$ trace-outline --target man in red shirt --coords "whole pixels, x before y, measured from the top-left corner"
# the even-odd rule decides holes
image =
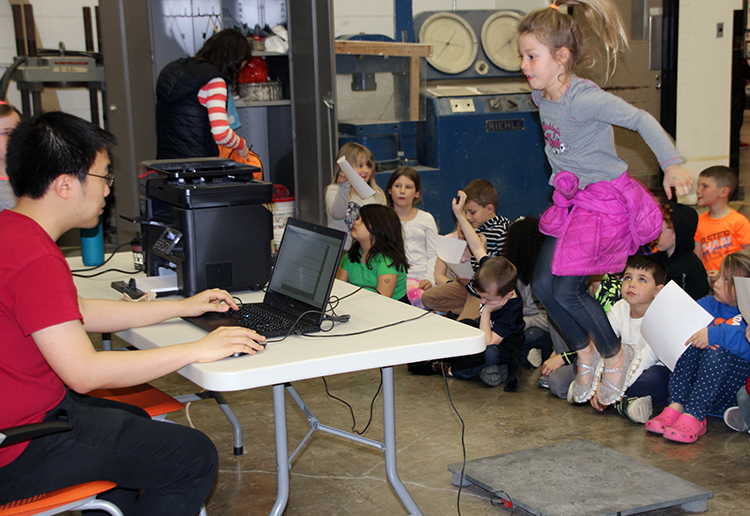
[[[237,308],[228,292],[213,289],[184,300],[136,303],[78,298],[71,272],[55,240],[70,229],[95,227],[111,187],[108,152],[116,144],[113,135],[79,118],[61,112],[49,112],[21,125],[11,136],[7,151],[8,175],[19,201],[14,208],[0,212],[0,355],[0,428],[51,420],[70,421],[74,430],[0,449],[0,504],[86,481],[111,479],[119,487],[105,497],[122,507],[125,514],[150,515],[177,514],[195,516],[216,479],[217,459],[215,447],[207,436],[191,428],[152,421],[142,409],[82,395],[96,389],[125,387],[148,382],[195,362],[215,361],[237,352],[256,353],[264,337],[240,327],[218,329],[199,341],[146,351],[96,352],[86,332],[114,332],[157,323],[172,318]]]

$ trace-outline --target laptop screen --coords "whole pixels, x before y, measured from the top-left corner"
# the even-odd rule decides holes
[[[293,299],[322,311],[327,301],[340,258],[345,234],[339,231],[290,218],[287,223],[266,294],[279,294]]]

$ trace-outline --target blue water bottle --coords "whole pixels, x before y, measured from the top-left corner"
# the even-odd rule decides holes
[[[100,266],[104,261],[103,228],[102,220],[100,215],[98,224],[94,228],[86,229],[80,229],[82,255],[84,266]]]

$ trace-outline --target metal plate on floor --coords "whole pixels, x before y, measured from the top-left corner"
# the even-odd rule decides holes
[[[587,440],[577,440],[469,461],[465,466],[464,480],[505,499],[510,499],[513,505],[539,516],[612,516],[636,514],[667,507],[680,506],[690,512],[706,511],[708,499],[713,497],[713,492],[603,446]],[[457,463],[447,466],[453,475],[454,484],[458,485],[462,464]]]

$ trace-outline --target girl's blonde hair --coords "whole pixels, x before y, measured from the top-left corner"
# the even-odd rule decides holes
[[[750,277],[750,251],[741,250],[723,257],[720,269],[720,274],[726,283],[732,297],[736,302],[736,292],[734,282],[734,277]]]
[[[518,30],[519,36],[530,34],[549,49],[554,57],[563,48],[568,48],[570,56],[565,64],[567,77],[576,69],[584,64],[588,67],[594,67],[595,60],[584,48],[585,43],[582,29],[571,14],[565,13],[556,8],[544,8],[530,12],[520,20]],[[628,48],[627,35],[619,12],[611,0],[578,0],[574,1],[554,0],[552,7],[569,3],[582,8],[587,22],[604,44],[606,67],[605,80],[609,79],[615,71],[618,54]]]
[[[384,192],[377,184],[375,177],[375,165],[374,156],[370,150],[361,144],[350,142],[342,146],[337,155],[336,161],[343,157],[354,167],[357,162],[362,158],[364,158],[368,167],[373,171],[370,177],[369,184],[375,191],[378,204],[386,204],[386,197]],[[337,185],[339,176],[342,172],[340,165],[336,162],[333,180],[331,185]],[[354,191],[354,189],[350,189],[350,199]]]

